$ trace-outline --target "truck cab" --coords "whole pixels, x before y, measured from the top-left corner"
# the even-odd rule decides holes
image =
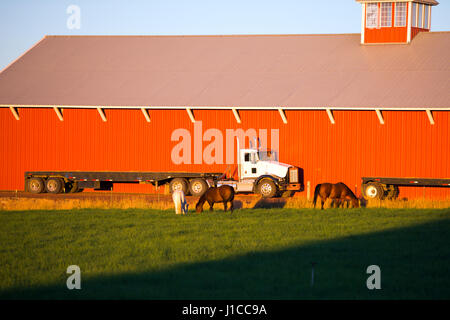
[[[236,192],[249,192],[258,193],[267,198],[276,196],[285,191],[300,191],[302,187],[299,174],[299,168],[288,164],[282,163],[278,161],[278,154],[272,150],[262,150],[258,148],[250,148],[246,149],[238,149],[238,181],[233,180],[223,181],[218,181],[216,185],[229,185],[233,187]]]
[[[242,149],[240,153],[240,161],[241,165],[239,174],[242,179],[254,179],[260,177],[264,175],[273,175],[279,177],[285,177],[290,166],[286,164],[278,162],[276,152],[269,150]]]

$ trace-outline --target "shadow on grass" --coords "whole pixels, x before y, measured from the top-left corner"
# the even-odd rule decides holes
[[[81,277],[81,290],[68,290],[65,283],[68,275],[61,276],[61,285],[22,289],[18,288],[0,292],[0,299],[196,299],[450,299],[450,276],[448,272],[450,263],[450,220],[441,220],[437,222],[428,223],[411,227],[343,238],[336,240],[319,242],[268,252],[251,252],[242,256],[232,257],[222,260],[180,265],[161,271],[129,273],[91,278]],[[367,279],[370,275],[366,273],[367,266],[376,264],[381,268],[381,290],[368,290],[366,286]],[[317,264],[314,268],[314,286],[311,286],[311,264],[314,260]]]
[[[284,208],[286,204],[287,200],[284,198],[262,198],[258,200],[258,202],[254,205],[253,209],[265,209],[280,208]]]

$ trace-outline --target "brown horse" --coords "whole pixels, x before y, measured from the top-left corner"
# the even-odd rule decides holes
[[[233,187],[226,185],[218,187],[212,187],[207,190],[200,198],[196,206],[196,211],[199,213],[203,212],[203,206],[206,201],[210,206],[210,211],[213,211],[213,207],[214,203],[219,202],[223,202],[224,206],[224,210],[227,211],[227,202],[230,202],[230,206],[231,212],[233,212],[233,208],[234,192],[235,194]]]
[[[346,200],[348,208],[350,200],[353,207],[358,209],[359,203],[358,199],[352,191],[344,183],[340,182],[336,184],[327,183],[319,184],[315,187],[314,196],[314,208],[315,208],[318,195],[321,199],[321,210],[325,202],[328,198],[332,199],[331,208],[335,207],[339,207]]]

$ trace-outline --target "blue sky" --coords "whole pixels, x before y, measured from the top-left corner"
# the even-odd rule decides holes
[[[297,0],[154,0],[0,0],[0,70],[3,68],[47,34],[121,34],[169,35],[228,34],[289,34],[360,33],[361,11],[360,4],[353,0],[317,0],[313,1]],[[432,22],[432,31],[450,31],[450,0],[440,0],[441,4],[433,9]],[[77,5],[81,10],[81,29],[67,29],[67,21],[70,15],[66,11],[70,5]]]

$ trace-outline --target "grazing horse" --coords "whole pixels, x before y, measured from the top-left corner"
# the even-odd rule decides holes
[[[359,203],[358,199],[352,191],[344,183],[340,182],[336,184],[326,183],[318,184],[315,189],[314,194],[314,198],[313,203],[315,208],[318,195],[321,199],[321,210],[325,202],[328,198],[332,199],[331,208],[335,206],[338,207],[345,201],[347,202],[347,208],[351,200],[353,208],[359,208]]]
[[[188,206],[189,206],[186,201],[184,192],[181,190],[177,190],[172,193],[172,198],[174,202],[175,206],[175,213],[178,214],[186,214],[188,210]]]
[[[231,202],[230,203],[231,214],[233,211],[233,204],[234,196],[235,192],[233,187],[227,185],[223,185],[219,187],[212,187],[207,190],[200,198],[196,206],[196,211],[199,213],[203,212],[203,206],[206,201],[210,206],[210,211],[213,211],[213,207],[214,203],[219,202],[223,202],[224,206],[224,210],[227,211],[227,202]]]

